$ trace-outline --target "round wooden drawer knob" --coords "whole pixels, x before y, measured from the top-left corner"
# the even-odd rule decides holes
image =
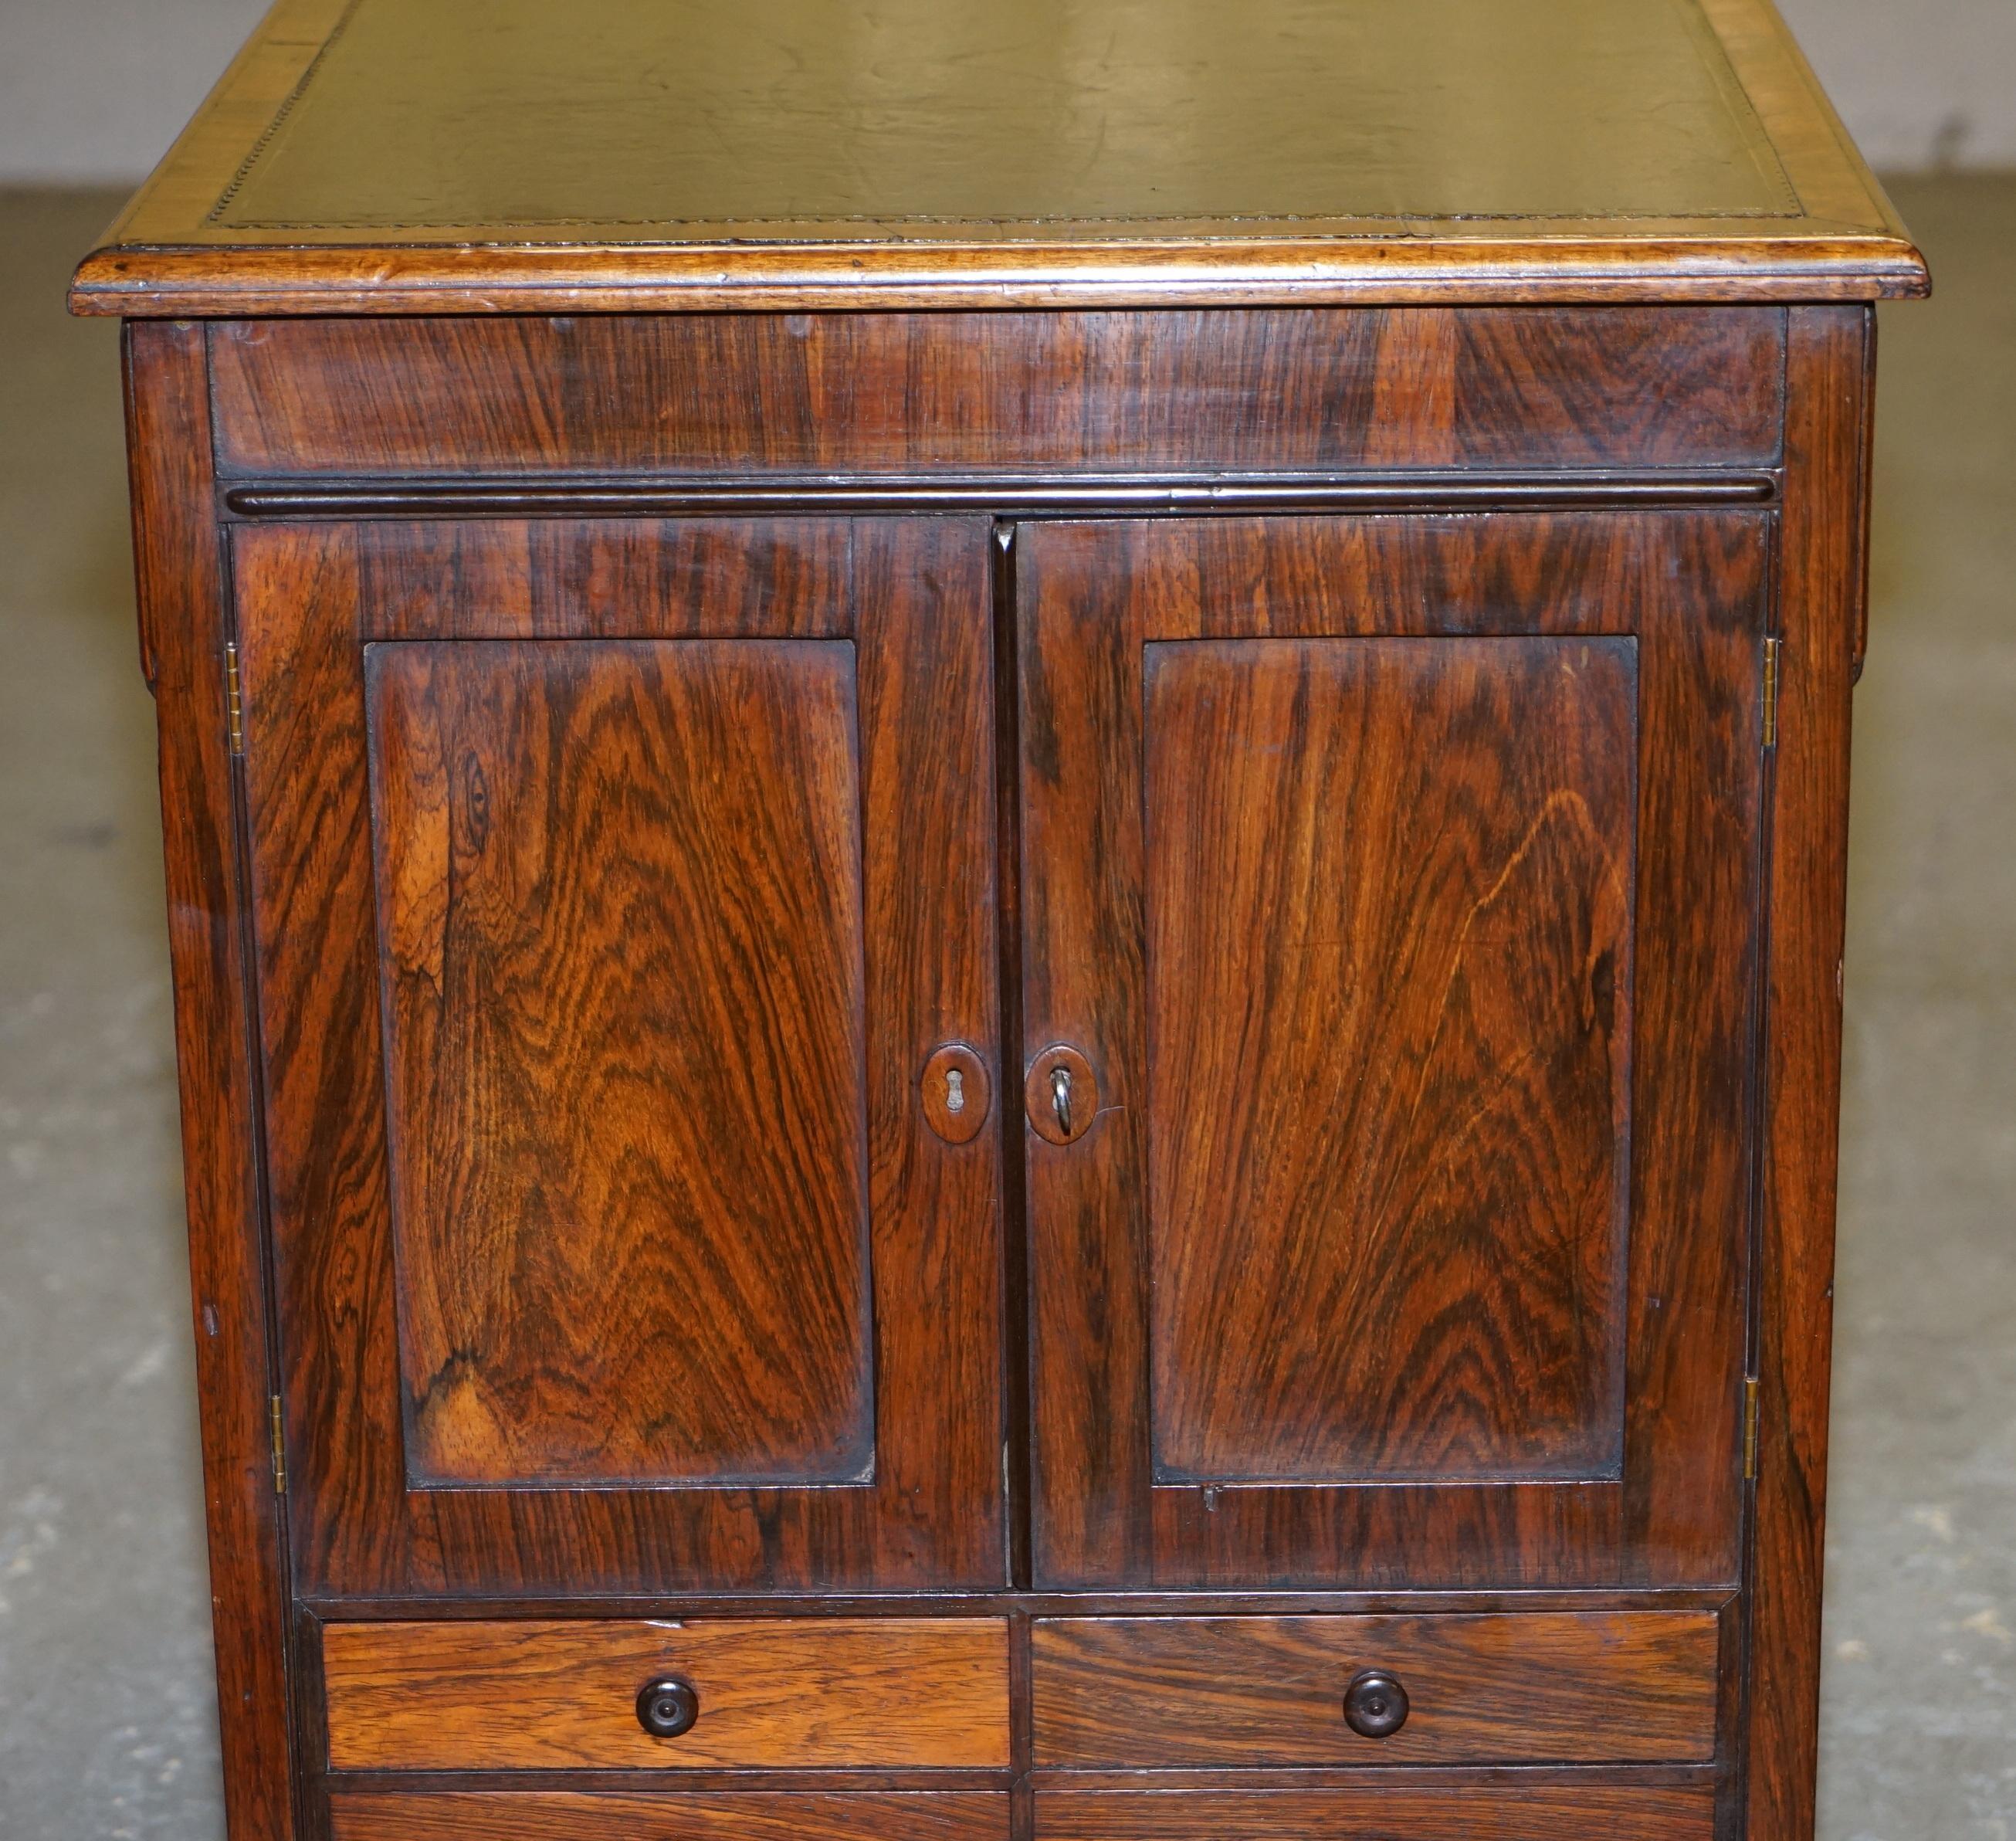
[[[1409,1698],[1404,1688],[1396,1677],[1381,1670],[1368,1670],[1358,1673],[1348,1685],[1343,1702],[1345,1721],[1355,1732],[1368,1738],[1381,1738],[1396,1734],[1406,1723],[1409,1710]]]
[[[689,1731],[698,1720],[699,1702],[697,1691],[688,1681],[670,1677],[649,1681],[639,1691],[635,1703],[638,1721],[646,1732],[658,1738],[674,1738]]]

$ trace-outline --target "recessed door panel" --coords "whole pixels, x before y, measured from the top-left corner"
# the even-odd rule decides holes
[[[992,654],[984,521],[457,521],[239,526],[231,536],[246,730],[245,786],[291,1553],[297,1586],[323,1597],[992,1586],[1004,1576],[999,1137],[943,1137],[927,1118],[922,1073],[945,1043],[962,1043],[975,1092],[998,1091]]]
[[[856,1481],[873,1464],[866,1230],[861,861],[853,646],[846,640],[395,641],[365,651],[407,1475],[414,1484]]]
[[[1046,523],[1019,538],[1024,1042],[1049,1066],[1082,1068],[1070,1133],[1054,1129],[1037,1091],[1024,1143],[1030,1219],[1034,1554],[1038,1582],[1053,1586],[1458,1587],[1728,1587],[1737,1579],[1763,750],[1760,701],[1769,514],[1673,512]]]
[[[1153,1436],[1157,1480],[1228,1483],[1615,1478],[1622,1457],[1622,1333],[1629,1167],[1630,935],[1636,751],[1635,642],[1629,638],[1374,638],[1150,642],[1143,653]]]

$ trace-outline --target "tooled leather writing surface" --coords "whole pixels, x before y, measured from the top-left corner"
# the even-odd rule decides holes
[[[1543,7],[1507,7],[1496,0],[1251,0],[1235,8],[1207,0],[602,0],[589,9],[537,0],[357,0],[210,218],[220,228],[540,227],[648,243],[675,228],[744,225],[758,236],[815,226],[863,236],[906,223],[1071,224],[1382,218],[1791,216],[1801,207],[1695,0],[1551,0]]]
[[[1924,265],[1845,135],[1769,0],[278,0],[260,31],[72,286],[76,310],[147,316],[858,308],[1805,300],[1899,297],[1925,291]]]

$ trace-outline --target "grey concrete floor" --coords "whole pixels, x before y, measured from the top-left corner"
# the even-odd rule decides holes
[[[13,1841],[212,1841],[221,1833],[180,1188],[150,704],[138,673],[133,636],[116,326],[67,322],[62,304],[63,270],[110,218],[111,196],[0,194],[0,1836]]]
[[[1823,1691],[1822,1833],[1827,1841],[2009,1841],[2016,1836],[2016,177],[1899,183],[1893,194],[1934,266],[1935,298],[1881,310],[1870,653],[1856,701],[1827,1651]]]
[[[211,1841],[221,1836],[152,765],[151,711],[135,666],[113,329],[64,320],[63,275],[117,204],[112,195],[0,193],[0,1837]],[[1900,184],[1898,200],[1934,259],[1939,298],[1885,312],[1872,661],[1859,697],[1832,1529],[1822,1787],[1823,1841],[2016,1841],[2016,178]]]

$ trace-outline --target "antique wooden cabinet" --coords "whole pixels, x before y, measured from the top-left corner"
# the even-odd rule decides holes
[[[1849,693],[1860,662],[1873,301],[1924,292],[1924,271],[1763,0],[1057,0],[283,1],[74,287],[78,311],[125,316],[144,668],[157,694],[218,1663],[234,1841],[1797,1841],[1812,1825]]]

